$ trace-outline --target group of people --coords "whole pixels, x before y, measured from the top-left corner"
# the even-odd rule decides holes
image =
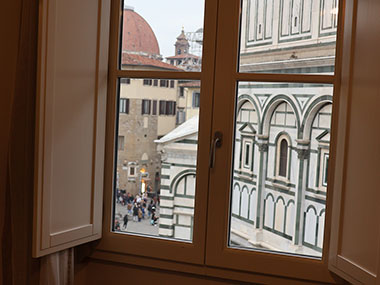
[[[115,219],[115,224],[114,228],[117,230],[126,229],[128,224],[129,216],[132,216],[133,222],[139,222],[143,219],[149,218],[152,226],[156,225],[159,218],[156,214],[156,207],[157,201],[153,198],[148,198],[147,193],[145,193],[141,196],[137,194],[135,197],[129,193],[126,193],[122,190],[117,190],[116,202],[124,206],[126,205],[128,211],[123,217],[122,221],[124,225],[120,225],[120,221],[117,219]]]

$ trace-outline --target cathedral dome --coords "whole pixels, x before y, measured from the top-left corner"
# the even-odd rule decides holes
[[[124,8],[123,17],[124,19],[123,26],[122,52],[129,52],[146,54],[151,55],[158,55],[160,54],[158,42],[156,37],[152,29],[145,19],[135,12],[132,7],[127,6]]]

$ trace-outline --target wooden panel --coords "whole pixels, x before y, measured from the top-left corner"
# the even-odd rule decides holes
[[[34,234],[35,242],[34,255],[39,256],[101,237],[101,228],[105,133],[105,120],[108,58],[108,44],[110,0],[93,1],[57,0],[42,0],[40,4],[39,48],[36,135],[36,165],[35,202],[35,219]]]
[[[380,233],[379,220],[380,213],[379,208],[380,196],[378,178],[380,174],[380,153],[379,149],[380,135],[378,129],[380,98],[379,85],[380,71],[378,67],[380,42],[374,35],[379,34],[380,30],[380,22],[378,18],[380,7],[376,0],[362,0],[358,1],[347,1],[345,35],[343,61],[343,72],[340,99],[340,106],[346,106],[339,109],[339,118],[342,129],[346,126],[346,134],[340,132],[336,148],[346,150],[337,152],[336,165],[337,172],[334,178],[334,191],[332,221],[331,246],[329,268],[351,282],[366,284],[378,284],[379,256]],[[358,6],[356,10],[353,2]],[[352,36],[352,43],[348,40]]]

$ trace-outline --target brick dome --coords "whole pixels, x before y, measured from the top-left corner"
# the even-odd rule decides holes
[[[145,53],[151,55],[158,55],[160,54],[158,42],[156,37],[150,25],[146,22],[144,18],[137,14],[132,7],[125,7],[123,14],[123,29],[122,50],[125,52],[138,52]]]

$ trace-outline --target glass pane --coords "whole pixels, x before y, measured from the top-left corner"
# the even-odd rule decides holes
[[[235,130],[233,176],[231,189],[230,229],[229,246],[248,249],[264,250],[317,257],[321,257],[324,231],[327,178],[333,86],[325,84],[264,83],[255,82],[240,82],[238,88]],[[249,160],[245,159],[247,143],[252,145]]]
[[[117,149],[114,198],[113,231],[139,234],[190,241],[192,240],[195,196],[196,166],[199,106],[193,106],[194,95],[199,99],[200,89],[200,81],[155,79],[120,79],[119,88],[119,112],[117,118],[118,128],[115,141]]]
[[[191,3],[187,1],[158,0],[124,0],[122,27],[121,54],[121,69],[136,70],[188,71],[200,71],[202,60],[203,28],[204,10],[204,0],[192,0]]]
[[[240,63],[239,72],[291,73],[334,74],[338,5],[338,0],[265,0],[242,0],[243,4],[242,12],[240,54]]]

